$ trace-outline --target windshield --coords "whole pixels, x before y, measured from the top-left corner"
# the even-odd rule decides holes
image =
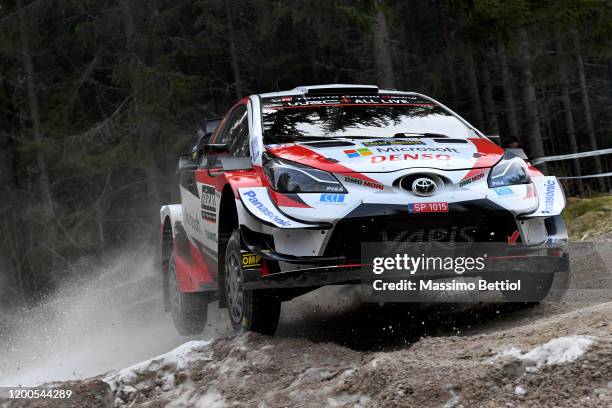
[[[299,140],[337,138],[383,138],[412,136],[417,137],[447,137],[458,138],[479,137],[476,133],[456,117],[437,104],[416,95],[382,95],[351,96],[329,95],[308,97],[303,95],[266,98],[262,101],[264,144],[283,143]]]

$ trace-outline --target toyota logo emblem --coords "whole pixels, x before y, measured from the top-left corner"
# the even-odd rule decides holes
[[[412,184],[412,188],[413,192],[419,196],[429,196],[433,195],[436,189],[436,184],[431,178],[421,177],[414,180]]]

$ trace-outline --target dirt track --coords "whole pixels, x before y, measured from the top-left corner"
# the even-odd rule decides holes
[[[129,371],[130,375],[112,373],[92,379],[62,384],[77,391],[76,398],[68,403],[72,406],[104,406],[108,404],[134,406],[163,406],[171,402],[177,406],[229,407],[234,406],[272,407],[369,406],[388,407],[401,406],[464,407],[479,406],[590,406],[603,407],[612,405],[612,308],[611,289],[612,243],[598,243],[594,246],[573,246],[572,251],[572,278],[570,289],[562,302],[544,303],[535,307],[519,307],[509,304],[476,305],[449,303],[434,305],[384,305],[359,303],[353,287],[325,288],[283,306],[282,321],[275,339],[251,334],[229,338],[222,323],[225,311],[212,311],[211,319],[217,339],[190,351],[188,364],[178,368],[171,359],[161,359]],[[533,363],[526,362],[516,353],[497,358],[497,354],[515,347],[524,353],[561,336],[586,336],[594,338],[585,353],[573,361],[535,367]],[[45,406],[34,402],[12,406]],[[102,378],[114,386],[112,393]]]

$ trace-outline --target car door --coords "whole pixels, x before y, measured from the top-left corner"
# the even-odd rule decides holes
[[[225,183],[221,166],[221,157],[249,157],[249,144],[248,115],[246,104],[241,103],[231,111],[225,124],[213,137],[211,141],[212,144],[227,144],[229,152],[224,155],[210,154],[202,160],[197,176],[199,189],[200,197],[200,209],[202,224],[202,241],[207,249],[216,254],[218,250],[218,222],[219,206],[222,189]]]

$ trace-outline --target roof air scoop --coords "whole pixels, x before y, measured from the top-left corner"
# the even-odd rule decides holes
[[[305,86],[297,87],[296,90],[309,96],[320,95],[376,95],[379,91],[379,87],[372,85],[363,85],[341,84],[334,84],[332,85],[310,86]]]

